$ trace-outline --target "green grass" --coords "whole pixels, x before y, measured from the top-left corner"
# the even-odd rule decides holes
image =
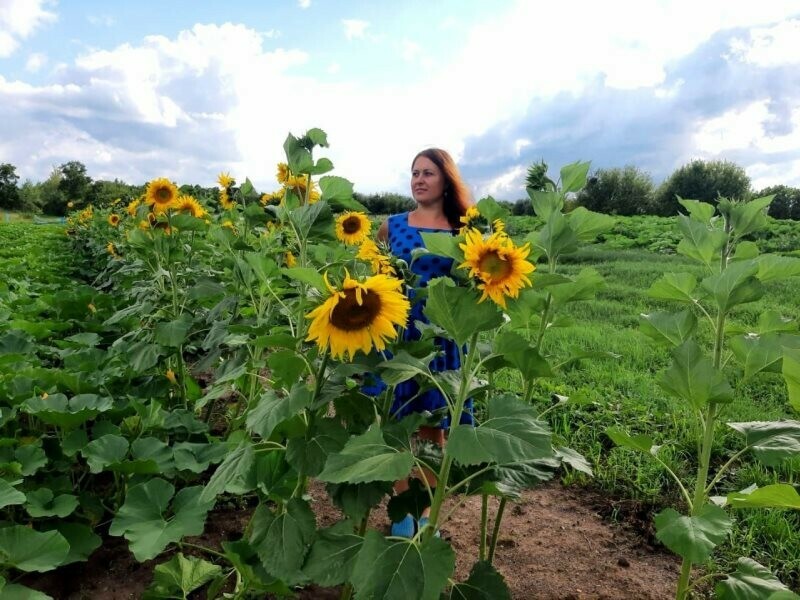
[[[661,467],[646,456],[614,447],[603,431],[617,425],[634,434],[646,433],[665,446],[660,453],[686,483],[694,480],[697,450],[692,425],[685,407],[661,390],[655,376],[669,365],[668,352],[638,331],[639,314],[659,310],[673,310],[677,307],[647,297],[646,289],[665,272],[689,271],[701,277],[703,272],[686,258],[637,250],[618,250],[601,245],[586,247],[565,261],[559,272],[572,275],[589,266],[603,274],[606,284],[595,300],[571,304],[563,310],[575,321],[571,326],[549,330],[545,338],[544,352],[566,358],[572,349],[609,351],[619,355],[618,359],[586,360],[552,380],[538,380],[534,400],[543,410],[550,406],[552,394],[583,395],[590,403],[577,407],[559,407],[547,414],[552,427],[568,444],[588,457],[596,467],[593,481],[581,475],[568,475],[566,481],[590,485],[616,497],[635,501],[633,505],[650,506],[652,511],[682,503],[678,488]],[[800,583],[800,511],[761,510],[735,513],[736,524],[732,542],[719,548],[709,570],[732,571],[737,557],[750,556],[777,571],[784,582],[795,587]],[[722,417],[729,422],[795,418],[788,405],[785,384],[779,375],[768,374],[746,383],[731,381],[737,390],[736,400],[727,407]],[[800,282],[796,279],[769,284],[764,298],[733,312],[731,321],[752,324],[764,310],[773,309],[795,319],[800,318]],[[796,480],[800,461],[770,471],[746,457],[713,492],[720,495],[749,486]],[[741,447],[741,438],[728,427],[720,426],[712,464],[720,466]],[[521,380],[503,372],[495,380],[509,389],[520,389]],[[705,329],[699,339],[710,343],[709,327]]]

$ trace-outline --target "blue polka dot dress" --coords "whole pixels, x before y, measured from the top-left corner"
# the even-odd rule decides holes
[[[420,232],[453,231],[448,229],[423,228],[410,226],[408,222],[408,212],[388,217],[388,239],[392,254],[411,265],[411,271],[419,276],[417,285],[424,288],[432,278],[449,275],[454,260],[445,257],[428,254],[420,256],[412,263],[411,253],[414,249],[425,247]],[[394,399],[391,411],[396,418],[401,418],[416,412],[433,411],[446,407],[446,401],[439,390],[429,390],[417,396],[419,387],[416,381],[408,380],[395,386]],[[437,337],[435,341],[437,347],[443,351],[443,355],[436,357],[430,364],[431,372],[460,369],[460,362],[457,345],[451,340]],[[424,302],[414,302],[414,289],[409,289],[409,296],[412,306],[407,325],[403,333],[403,340],[418,340],[422,335],[415,325],[416,320],[427,324],[428,320],[423,313]],[[469,399],[459,421],[463,424],[473,424],[472,407],[472,400]],[[449,416],[442,419],[441,428],[449,428]]]

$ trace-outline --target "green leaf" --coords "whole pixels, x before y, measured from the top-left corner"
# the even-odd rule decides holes
[[[27,527],[18,525],[0,528],[0,565],[11,567],[28,572],[34,571],[41,572],[49,571],[61,565],[67,557],[69,550],[69,545],[66,539],[57,531],[39,532]]]
[[[175,468],[174,456],[172,447],[158,439],[153,437],[143,437],[134,441],[131,446],[131,454],[133,459],[139,461],[152,461],[158,466],[158,472],[168,476],[174,474]]]
[[[560,172],[561,184],[561,191],[563,195],[571,192],[578,192],[585,186],[587,176],[591,163],[587,161],[586,162],[576,161],[576,162],[563,166]]]
[[[438,600],[452,574],[455,563],[455,555],[450,545],[438,537],[433,537],[419,545],[409,540],[387,539],[375,530],[369,530],[365,536],[363,546],[356,559],[351,578],[357,598],[369,598],[375,600],[408,600],[412,598],[422,600]]]
[[[313,398],[310,392],[304,384],[298,383],[291,390],[288,396],[277,396],[273,390],[267,390],[259,399],[255,407],[251,408],[247,414],[246,423],[248,431],[257,435],[264,439],[269,439],[273,432],[280,424],[296,415],[309,406]]]
[[[792,485],[786,484],[772,484],[760,488],[744,490],[740,492],[729,493],[727,497],[727,506],[734,508],[786,508],[800,510],[800,495]]]
[[[415,519],[419,519],[423,515],[423,511],[427,508],[431,506],[431,500],[427,490],[419,479],[413,478],[408,481],[408,489],[400,493],[395,494],[389,501],[387,505],[387,510],[389,518],[392,522],[400,522],[407,514],[411,514]]]
[[[298,472],[302,472],[311,477],[316,477],[322,470],[329,455],[342,450],[348,439],[347,430],[335,419],[322,418],[316,421],[314,429],[307,437],[299,437],[290,439],[287,444],[286,459]]]
[[[176,495],[174,486],[163,479],[155,478],[146,482],[129,488],[125,501],[118,511],[109,528],[110,535],[123,536],[130,542],[130,549],[138,561],[149,560],[161,553],[170,543],[177,542],[185,536],[200,535],[203,531],[207,513],[213,505],[213,501],[203,502],[201,498],[202,487],[196,486],[181,489]],[[171,509],[172,516],[167,516],[167,510],[174,493]]]
[[[785,585],[767,569],[752,559],[742,557],[737,560],[737,568],[735,572],[728,575],[726,579],[718,583],[715,588],[715,593],[717,600],[776,600],[780,597],[784,600],[790,600],[793,595]],[[782,591],[792,595],[789,596],[778,596]]]
[[[586,457],[573,449],[561,446],[556,448],[555,453],[556,457],[560,460],[562,464],[566,464],[575,470],[582,472],[590,476],[593,476],[593,471]]]
[[[538,232],[538,237],[536,243],[543,251],[546,256],[551,260],[555,260],[563,254],[568,254],[577,250],[578,241],[578,237],[565,216],[559,212],[553,212],[546,220],[544,225]]]
[[[343,584],[349,580],[357,557],[363,543],[363,538],[354,533],[354,525],[352,521],[346,520],[337,523],[331,527],[320,531],[307,556],[303,571],[310,580],[322,586],[329,587]]]
[[[324,293],[327,293],[327,287],[323,276],[315,269],[308,267],[293,267],[281,269],[281,272],[286,275],[289,279],[306,283],[318,290]]]
[[[736,305],[752,302],[761,298],[764,292],[762,284],[754,276],[758,269],[757,264],[752,261],[741,261],[729,264],[727,268],[721,272],[710,276],[701,281],[701,286],[711,294],[717,306],[722,312],[726,313]]]
[[[794,349],[784,348],[782,372],[787,385],[789,402],[796,412],[800,412],[800,350]]]
[[[478,201],[477,207],[481,215],[483,216],[491,223],[498,219],[504,220],[508,218],[509,214],[509,211],[501,205],[493,198],[490,195]]]
[[[178,553],[165,563],[157,565],[154,570],[153,583],[151,590],[157,591],[172,592],[179,591],[185,599],[192,592],[222,574],[222,570],[219,566],[202,559],[192,556],[186,557],[182,553]]]
[[[380,481],[360,484],[327,484],[326,489],[334,505],[340,508],[346,517],[360,523],[366,516],[368,511],[378,506],[385,496],[392,493],[392,482]]]
[[[26,476],[34,474],[48,463],[48,459],[42,447],[38,445],[40,440],[35,443],[19,447],[14,454],[16,459],[21,465],[21,474]]]
[[[287,502],[285,511],[277,515],[263,505],[259,506],[252,520],[250,542],[257,551],[264,567],[269,573],[291,584],[302,582],[306,577],[300,572],[316,532],[316,523],[314,514],[306,501],[298,498],[292,498]]]
[[[473,565],[468,579],[453,586],[449,596],[450,600],[511,600],[511,594],[502,575],[489,563],[485,561],[478,561]]]
[[[800,276],[800,258],[782,256],[771,254],[767,254],[759,257],[755,260],[758,268],[757,272],[755,276],[762,282],[777,280],[782,280],[791,277]]]
[[[54,600],[51,596],[23,585],[19,584],[10,584],[2,585],[3,579],[0,575],[0,592],[2,595],[3,600]]]
[[[546,423],[537,419],[536,411],[530,406],[523,403],[512,395],[501,395],[492,397],[488,400],[486,418],[479,426],[459,425],[451,429],[448,445],[448,451],[459,465],[471,465],[485,463],[500,465],[537,459],[554,457],[551,441],[551,433]]]
[[[31,517],[38,518],[55,516],[61,518],[63,518],[71,514],[78,506],[78,500],[76,496],[68,494],[64,494],[54,497],[52,490],[45,488],[41,488],[27,493],[27,501],[25,508],[28,513]]]
[[[267,360],[267,364],[271,371],[274,379],[279,385],[288,389],[297,384],[300,377],[306,370],[306,362],[297,355],[294,350],[278,350],[270,354]]]
[[[684,199],[678,196],[678,201],[688,212],[692,219],[704,224],[709,224],[715,212],[715,207],[711,204],[695,200]]]
[[[262,283],[269,284],[281,272],[277,264],[274,259],[259,252],[245,252],[244,257],[245,261],[257,278]]]
[[[466,344],[473,334],[497,328],[503,321],[502,314],[492,302],[477,303],[479,298],[476,292],[470,289],[456,286],[450,278],[436,278],[429,283],[428,290],[428,298],[424,313],[431,321],[445,330],[449,336],[458,345]],[[463,315],[470,315],[468,319],[463,318]]]
[[[710,402],[730,402],[733,397],[733,390],[725,378],[722,372],[714,368],[711,359],[704,355],[699,346],[691,339],[672,350],[673,362],[669,369],[660,375],[657,381],[660,386],[668,393],[687,402],[696,409],[701,409]]]
[[[301,140],[290,134],[288,134],[283,146],[286,154],[288,166],[292,173],[297,174],[308,173],[313,167],[313,159],[310,151],[302,145]]]
[[[570,227],[580,242],[593,242],[599,235],[612,229],[617,220],[612,216],[594,212],[587,210],[585,207],[579,206],[566,215]]]
[[[22,411],[34,415],[45,423],[62,427],[66,429],[72,429],[91,419],[95,418],[98,414],[111,410],[113,406],[113,400],[108,397],[101,397],[95,394],[79,394],[69,399],[63,394],[57,393],[47,397],[35,396],[25,401],[20,407]]]
[[[652,284],[647,293],[650,297],[665,300],[672,300],[685,303],[694,304],[694,298],[693,293],[697,285],[697,280],[692,274],[686,273],[666,273],[663,277]]]
[[[678,346],[687,341],[693,334],[697,325],[697,321],[693,311],[685,310],[677,313],[658,312],[640,315],[640,328],[643,333],[658,343],[674,346]]]
[[[330,172],[334,167],[333,163],[327,158],[323,158],[318,159],[311,171],[311,175],[321,175],[325,173]]]
[[[710,230],[706,225],[683,215],[678,215],[677,220],[678,225],[684,237],[677,246],[678,253],[694,259],[710,267],[719,262],[719,254],[727,240],[727,234],[719,230]]]
[[[419,231],[423,240],[424,248],[431,254],[452,258],[460,263],[464,260],[464,255],[459,246],[460,237],[456,237],[449,233],[439,232],[429,232]]]
[[[55,528],[69,543],[69,552],[66,558],[61,564],[62,566],[68,564],[86,561],[92,553],[100,547],[102,542],[101,538],[88,526],[80,523],[70,522],[59,522]]]
[[[124,437],[112,434],[107,434],[87,444],[80,452],[86,460],[90,468],[91,473],[99,473],[108,465],[122,461],[127,455],[129,443]]]
[[[557,309],[568,303],[586,300],[591,300],[595,297],[595,293],[603,287],[604,281],[601,275],[594,268],[583,268],[574,279],[568,283],[552,285],[549,289],[553,299],[552,307]]]
[[[531,199],[533,208],[537,216],[546,221],[554,214],[559,213],[563,209],[564,203],[562,193],[554,192],[535,191],[528,189],[528,193]]]
[[[201,497],[201,502],[213,502],[217,495],[225,491],[240,490],[245,486],[241,485],[246,481],[255,461],[255,454],[252,444],[247,441],[242,441],[225,459],[215,471],[204,488]]]
[[[770,204],[774,196],[765,196],[746,202],[731,200],[723,198],[718,201],[718,209],[727,218],[733,233],[738,239],[750,233],[764,229],[768,226],[767,214],[766,210]]]
[[[738,242],[734,255],[733,255],[730,260],[737,261],[753,259],[759,256],[759,252],[758,245],[754,242],[748,241]]]
[[[410,452],[400,451],[386,444],[379,426],[374,423],[364,434],[351,437],[345,445],[341,452],[330,455],[319,477],[321,481],[336,483],[364,483],[374,481],[395,481],[407,477],[413,465],[413,458]]]
[[[729,347],[737,359],[744,367],[744,380],[748,379],[761,371],[780,372],[782,358],[784,350],[780,342],[781,336],[774,334],[762,336],[751,334],[730,338]]]
[[[791,332],[797,332],[797,323],[790,318],[784,316],[774,310],[769,310],[762,313],[759,318],[757,332],[762,335],[770,333]]]
[[[784,460],[800,454],[800,421],[786,420],[787,421],[764,422],[765,421],[727,423],[731,428],[745,436],[746,445],[750,447],[757,459],[768,466],[776,466]]]
[[[0,478],[0,508],[4,508],[7,506],[23,504],[26,500],[26,495],[14,487],[4,479]]]
[[[664,509],[655,516],[656,538],[672,551],[695,564],[704,562],[710,555],[713,548],[723,541],[729,534],[733,523],[723,508],[709,504],[700,507],[695,516],[685,516],[670,508]]]
[[[427,356],[423,359],[419,359],[412,356],[405,350],[400,350],[390,359],[382,362],[377,365],[380,370],[381,379],[389,385],[395,385],[412,378],[419,376],[431,378],[432,374],[428,366],[433,355]]]
[[[503,356],[508,363],[520,371],[525,382],[540,377],[552,377],[553,373],[546,359],[540,355],[536,349],[527,339],[516,333],[506,331],[497,336],[495,340],[494,352]]]
[[[631,436],[620,428],[614,427],[606,429],[606,434],[616,445],[648,454],[653,453],[654,449],[658,448],[649,436],[642,434]]]
[[[352,200],[353,196],[353,183],[344,178],[335,176],[324,176],[319,181],[321,193],[321,200],[333,203]]]
[[[192,325],[190,320],[181,318],[170,322],[156,323],[154,330],[154,340],[162,346],[178,348],[183,344]]]
[[[159,345],[149,343],[145,341],[140,341],[130,346],[125,356],[126,361],[134,373],[142,373],[150,369],[156,365],[159,357],[163,354],[163,349]]]

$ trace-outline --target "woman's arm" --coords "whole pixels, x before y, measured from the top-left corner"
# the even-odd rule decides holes
[[[383,221],[380,226],[377,233],[377,240],[381,242],[388,243],[388,221]]]

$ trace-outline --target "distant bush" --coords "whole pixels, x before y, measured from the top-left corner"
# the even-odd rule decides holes
[[[677,197],[707,202],[716,205],[719,197],[741,200],[750,198],[750,180],[743,168],[729,161],[713,161],[696,160],[679,168],[668,177],[655,192],[652,214],[667,216],[677,215],[680,208]]]
[[[576,199],[578,204],[590,210],[602,213],[624,215],[628,216],[646,214],[651,211],[653,202],[654,185],[650,174],[632,165],[628,165],[622,168],[602,169],[596,171],[587,181],[587,185],[578,195]]]

